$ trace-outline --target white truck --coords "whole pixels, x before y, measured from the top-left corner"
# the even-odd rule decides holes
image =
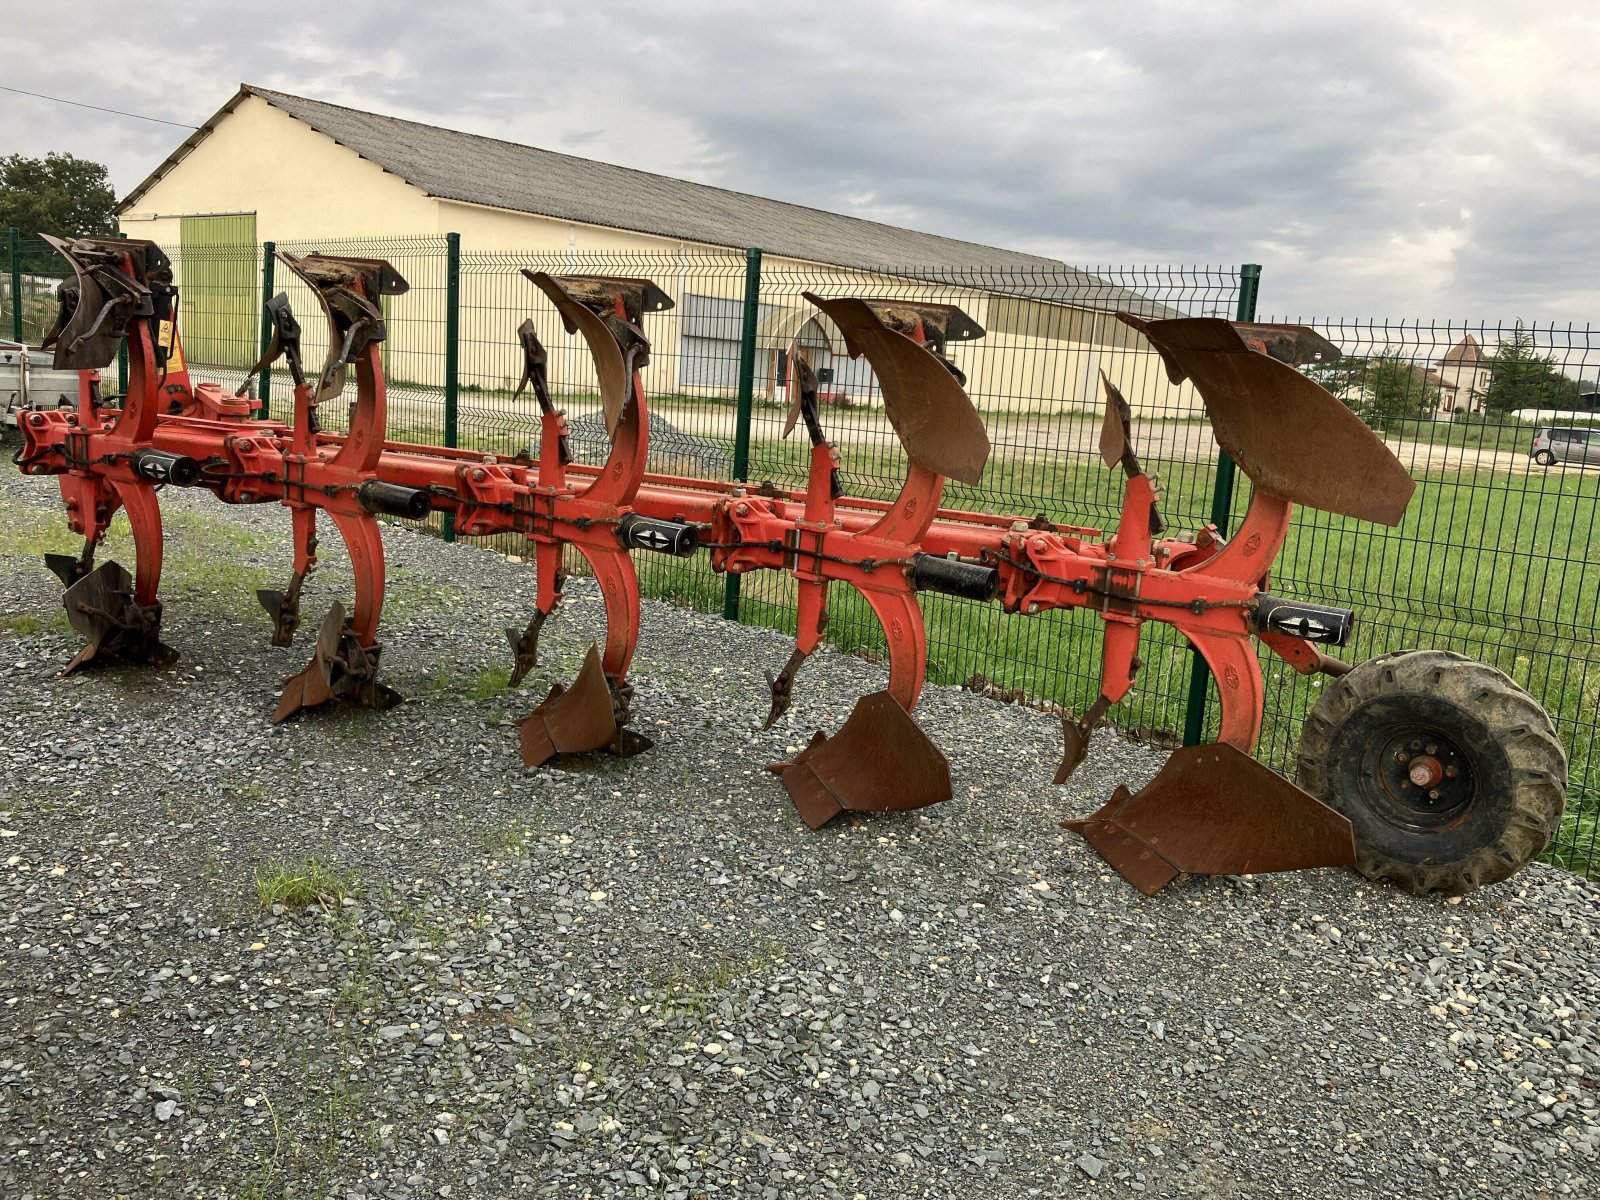
[[[50,352],[29,348],[24,344],[8,340],[0,340],[0,437],[14,434],[21,413],[31,410],[69,406],[76,402],[78,383],[77,372],[53,370],[53,356]]]

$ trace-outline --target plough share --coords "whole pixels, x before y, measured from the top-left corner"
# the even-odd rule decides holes
[[[1142,625],[1157,620],[1179,630],[1211,667],[1220,701],[1219,743],[1180,749],[1143,790],[1120,789],[1090,818],[1064,822],[1147,894],[1184,874],[1235,874],[1348,864],[1416,890],[1463,891],[1507,876],[1540,851],[1560,820],[1566,765],[1548,718],[1505,676],[1459,657],[1423,650],[1351,666],[1327,654],[1351,636],[1351,612],[1270,595],[1267,582],[1296,503],[1391,526],[1401,520],[1415,483],[1362,421],[1293,365],[1330,347],[1308,328],[1120,316],[1152,344],[1174,384],[1190,380],[1203,398],[1217,441],[1255,485],[1236,534],[1169,535],[1155,484],[1134,451],[1129,405],[1108,377],[1099,447],[1106,466],[1124,473],[1124,507],[1113,531],[941,507],[945,479],[980,482],[990,446],[952,353],[985,332],[959,307],[926,303],[805,294],[877,376],[887,416],[909,460],[905,483],[892,503],[846,496],[809,365],[797,354],[786,436],[803,423],[811,448],[804,491],[649,473],[647,399],[640,375],[651,354],[646,319],[674,302],[650,280],[523,272],[593,357],[610,452],[600,467],[576,463],[532,320],[515,331],[542,427],[537,455],[495,455],[387,440],[383,299],[408,287],[386,261],[311,254],[278,256],[316,295],[329,331],[327,359],[314,379],[304,373],[298,324],[283,295],[268,304],[273,342],[253,374],[282,358],[295,385],[292,421],[261,420],[248,393],[192,381],[182,365],[172,268],[153,242],[90,238],[51,242],[74,267],[49,338],[59,367],[81,372],[76,408],[27,414],[18,462],[26,475],[57,475],[70,527],[85,540],[80,556],[50,555],[70,622],[86,642],[62,673],[108,658],[167,666],[178,654],[161,641],[162,487],[201,488],[228,504],[277,502],[290,510],[294,563],[285,589],[259,592],[276,645],[290,645],[300,623],[300,590],[317,562],[319,513],[330,517],[349,551],[355,582],[352,608],[335,603],[319,624],[310,662],[286,682],[272,721],[336,700],[384,709],[401,699],[378,679],[385,562],[378,518],[450,513],[460,535],[520,534],[533,544],[535,597],[527,628],[508,630],[515,685],[537,664],[540,631],[562,600],[566,548],[585,558],[604,600],[607,631],[569,687],[557,686],[518,723],[524,763],[599,751],[632,756],[651,744],[630,727],[629,669],[642,629],[633,552],[709,556],[717,572],[787,571],[799,598],[795,650],[770,679],[768,726],[788,711],[801,668],[826,635],[832,585],[856,588],[882,625],[888,650],[888,687],[861,698],[840,729],[771,768],[813,829],[844,812],[907,811],[952,798],[949,764],[912,717],[925,677],[927,645],[919,592],[940,591],[1026,618],[1052,609],[1089,608],[1104,622],[1101,693],[1082,715],[1065,714],[1058,785],[1084,760],[1092,731],[1136,683]],[[1257,646],[1332,682],[1306,723],[1298,786],[1249,757],[1261,732],[1264,690]],[[119,507],[129,515],[136,560],[133,576],[114,561],[94,566],[95,551]],[[101,398],[99,372],[127,341],[128,392],[115,407]],[[319,406],[340,396],[355,375],[348,432],[323,430]]]

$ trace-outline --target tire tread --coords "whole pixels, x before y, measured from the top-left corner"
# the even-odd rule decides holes
[[[1510,877],[1542,852],[1559,829],[1565,802],[1567,760],[1552,720],[1534,698],[1501,671],[1449,650],[1411,650],[1382,655],[1359,665],[1322,693],[1304,724],[1297,754],[1299,785],[1341,812],[1340,797],[1330,795],[1327,758],[1339,720],[1364,702],[1387,691],[1421,687],[1443,697],[1481,719],[1510,759],[1512,783],[1511,812],[1496,838],[1454,861],[1420,867],[1358,844],[1356,869],[1371,880],[1389,880],[1410,893],[1464,894]]]

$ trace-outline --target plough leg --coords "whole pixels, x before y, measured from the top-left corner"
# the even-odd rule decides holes
[[[355,581],[356,600],[353,614],[347,617],[343,604],[335,602],[322,622],[312,658],[305,668],[287,681],[271,720],[278,724],[300,710],[338,698],[373,709],[389,709],[404,701],[400,694],[376,680],[383,647],[374,637],[381,611],[384,577],[381,534],[373,517],[330,512],[350,552]]]
[[[537,587],[536,609],[526,628],[520,635],[512,628],[506,630],[514,655],[514,663],[509,682],[512,687],[519,685],[538,662],[538,639],[545,622],[551,617],[562,598],[567,575],[561,569],[561,547],[559,543],[540,541],[535,543]]]
[[[828,622],[826,581],[802,581],[798,588],[798,612],[796,646],[776,678],[769,671],[766,676],[771,696],[771,707],[762,728],[769,728],[791,707],[794,681],[800,669],[820,643]]]
[[[300,596],[305,579],[316,563],[317,538],[316,531],[316,510],[309,507],[297,507],[292,510],[294,553],[291,581],[286,590],[258,589],[256,598],[273,620],[272,645],[282,647],[291,646],[300,622]]]

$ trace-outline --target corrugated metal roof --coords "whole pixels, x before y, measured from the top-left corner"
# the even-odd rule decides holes
[[[1053,260],[941,237],[513,143],[348,108],[250,86],[250,92],[345,145],[432,196],[718,246],[760,246],[765,252],[803,260],[866,268],[891,263],[962,266],[987,265],[1060,268]]]
[[[805,261],[890,272],[914,278],[1100,309],[1124,307],[1150,316],[1171,314],[1137,294],[1053,259],[925,233],[477,135],[455,131],[244,84],[238,93],[121,203],[118,211],[127,211],[248,95],[253,95],[329,137],[433,197],[728,248],[760,247],[767,253]]]

